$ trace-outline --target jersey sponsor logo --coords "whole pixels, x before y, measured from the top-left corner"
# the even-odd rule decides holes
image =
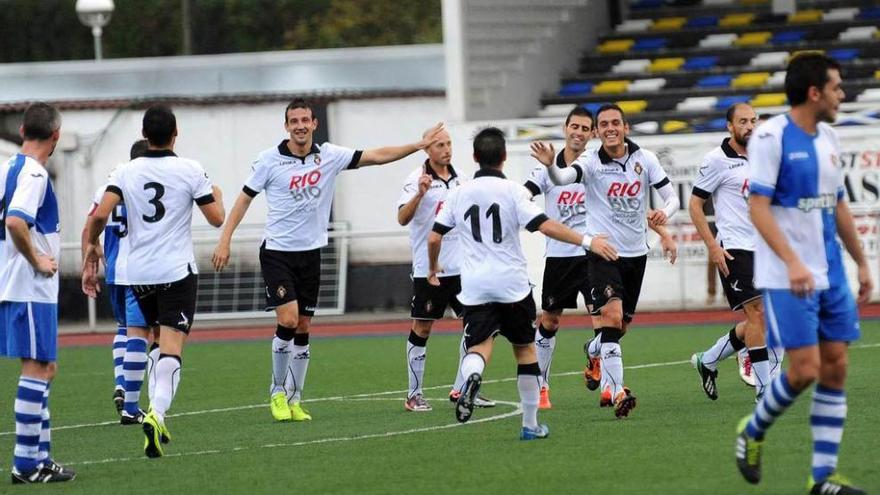
[[[797,161],[806,160],[810,158],[810,154],[805,151],[794,151],[789,153],[787,157],[789,161]]]
[[[296,175],[292,175],[289,187],[293,200],[298,203],[309,201],[321,197],[321,189],[318,185],[322,177],[321,170],[314,170],[307,173]]]
[[[798,202],[798,209],[808,212],[814,209],[822,209],[826,208],[830,209],[835,207],[837,203],[837,198],[835,194],[829,194],[824,194],[814,197],[800,198]]]
[[[560,221],[566,223],[574,217],[586,215],[585,196],[585,192],[571,191],[562,191],[557,198],[557,208]]]
[[[624,182],[613,182],[611,183],[607,192],[607,196],[612,197],[610,196],[626,197],[624,196],[635,197],[641,192],[642,186],[641,181],[638,180],[632,183]]]
[[[642,198],[637,197],[642,191],[642,185],[641,181],[637,180],[634,182],[612,182],[609,187],[607,193],[608,202],[613,212],[613,220],[618,223],[634,224],[640,220],[641,211],[643,203]]]

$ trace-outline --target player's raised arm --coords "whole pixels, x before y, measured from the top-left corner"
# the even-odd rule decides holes
[[[416,184],[409,182],[404,186],[404,193],[406,194],[408,188],[416,187],[415,194],[405,203],[401,205],[398,210],[398,223],[402,226],[407,226],[412,220],[422,199],[429,189],[431,185],[432,179],[427,173],[423,173],[419,178]]]
[[[568,185],[579,181],[580,173],[579,165],[575,164],[571,167],[567,167],[562,169],[552,164],[555,156],[555,151],[552,144],[538,141],[530,144],[531,156],[547,167],[548,175],[551,181],[557,185]]]
[[[399,160],[415,152],[426,148],[439,139],[447,132],[443,123],[438,124],[424,132],[422,139],[414,143],[397,146],[390,146],[365,150],[362,154],[358,163],[358,167],[387,164]]]

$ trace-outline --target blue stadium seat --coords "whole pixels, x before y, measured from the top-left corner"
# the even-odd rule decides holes
[[[586,103],[581,105],[581,107],[586,109],[589,110],[594,116],[598,112],[599,108],[609,103],[607,102],[594,103],[596,102],[593,103]]]
[[[866,7],[861,9],[860,13],[858,14],[857,18],[861,20],[868,19],[880,19],[880,7]]]
[[[778,32],[773,35],[771,39],[771,44],[776,45],[792,43],[796,43],[802,41],[805,35],[805,31],[788,31]]]
[[[643,38],[636,40],[633,46],[633,50],[642,51],[657,50],[665,47],[668,41],[666,38],[661,38]]]
[[[701,88],[710,88],[729,87],[731,82],[733,78],[733,75],[727,74],[721,75],[715,75],[709,76],[702,78],[697,82],[696,87]]]
[[[592,83],[584,81],[578,81],[564,84],[559,91],[559,96],[575,96],[580,95],[587,94],[591,93],[593,87]]]
[[[726,118],[717,118],[705,122],[699,123],[694,126],[694,130],[697,132],[713,132],[722,131],[726,130],[727,123]]]
[[[723,111],[725,111],[731,106],[738,103],[748,103],[751,99],[751,95],[736,95],[732,96],[728,96],[720,97],[716,105],[716,109]]]
[[[636,0],[630,3],[630,7],[633,9],[643,9],[663,7],[664,0]]]
[[[710,69],[716,66],[719,57],[715,56],[700,56],[688,58],[682,68],[689,71],[696,70],[705,70]]]
[[[704,28],[713,27],[717,26],[719,22],[719,18],[717,16],[713,16],[700,16],[694,17],[689,19],[685,25],[685,27],[690,28]]]
[[[857,48],[846,48],[844,49],[840,49],[830,50],[827,55],[835,59],[839,62],[847,62],[852,61],[858,58],[860,50]]]

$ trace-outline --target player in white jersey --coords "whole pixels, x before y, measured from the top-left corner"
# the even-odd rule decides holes
[[[540,409],[551,409],[549,386],[550,369],[556,345],[556,334],[560,326],[560,319],[564,309],[577,307],[577,295],[582,295],[588,308],[591,304],[590,298],[588,261],[584,250],[566,243],[547,238],[541,300],[541,313],[535,338],[538,360],[541,371]],[[550,218],[582,233],[586,227],[585,188],[581,182],[558,187],[549,178],[545,167],[537,166],[523,185],[535,196],[543,194],[545,201],[545,212]],[[563,126],[566,147],[556,155],[555,162],[558,167],[564,168],[572,164],[584,151],[593,133],[593,114],[579,105],[570,111]],[[601,374],[597,358],[591,360],[584,372],[587,388],[594,390],[599,386]],[[674,260],[677,250],[675,242],[663,226],[651,226],[661,236],[664,252],[671,255]],[[595,329],[599,328],[596,317],[591,318]]]
[[[159,105],[148,108],[143,117],[143,134],[150,144],[143,156],[119,167],[112,174],[101,202],[95,211],[87,235],[88,246],[84,264],[94,271],[101,255],[97,242],[101,231],[117,205],[124,201],[127,214],[127,241],[119,255],[125,259],[125,273],[116,273],[116,283],[128,286],[127,297],[135,299],[147,326],[160,326],[159,357],[154,366],[155,385],[149,411],[143,419],[144,450],[147,457],[159,457],[165,453],[162,445],[171,440],[165,420],[181,378],[182,353],[185,341],[191,329],[196,305],[198,272],[192,245],[192,204],[197,204],[209,223],[217,228],[222,224],[225,216],[220,189],[211,182],[201,165],[195,161],[178,157],[173,150],[177,135],[176,118],[169,107]],[[146,342],[150,328],[130,325],[128,329],[129,339],[136,337]],[[97,285],[86,288],[94,297]]]
[[[537,422],[540,383],[540,373],[534,343],[536,310],[528,278],[526,260],[520,245],[519,230],[525,228],[532,232],[537,230],[554,239],[590,248],[604,257],[615,259],[617,254],[604,237],[590,238],[548,218],[534,203],[528,190],[521,185],[506,179],[501,170],[506,159],[505,143],[502,131],[491,127],[481,131],[474,139],[474,158],[481,166],[475,177],[452,192],[442,207],[428,240],[429,280],[435,286],[440,284],[438,277],[444,270],[439,263],[443,235],[458,227],[462,262],[461,269],[462,289],[458,297],[463,305],[464,331],[468,353],[461,362],[460,372],[466,379],[455,409],[457,421],[464,422],[470,420],[485,366],[491,357],[495,335],[501,333],[511,342],[517,363],[517,382],[523,411],[521,440],[545,438],[549,435],[548,427]]]
[[[400,159],[428,146],[437,140],[442,128],[439,124],[429,131],[423,139],[412,144],[379,148],[362,151],[345,148],[329,143],[318,145],[313,142],[313,134],[319,124],[310,105],[302,99],[295,99],[285,108],[284,127],[290,138],[260,153],[252,167],[252,171],[234,205],[213,256],[213,267],[220,272],[228,263],[231,239],[254,197],[262,191],[266,192],[268,215],[263,241],[259,256],[266,289],[267,311],[275,310],[277,323],[272,345],[272,381],[270,387],[270,412],[277,421],[310,421],[311,416],[300,403],[310,357],[309,328],[317,305],[320,279],[320,249],[328,244],[327,230],[336,182],[339,173],[365,166],[386,164]]]
[[[727,111],[727,126],[730,136],[703,158],[689,203],[690,216],[697,231],[706,245],[710,262],[716,266],[721,278],[724,291],[732,311],[743,311],[746,317],[717,340],[715,344],[705,351],[692,355],[691,362],[699,374],[704,392],[712,401],[718,398],[716,382],[719,362],[747,347],[756,384],[756,398],[760,399],[772,376],[779,371],[781,349],[768,348],[765,341],[762,297],[753,284],[754,272],[754,240],[755,232],[748,213],[748,190],[749,164],[746,147],[757,122],[757,114],[748,104],[740,103],[731,106]],[[704,212],[704,204],[710,197],[714,201],[717,232],[717,240],[710,228]]]
[[[117,327],[112,346],[115,384],[113,400],[122,425],[139,424],[143,414],[137,404],[145,366],[149,375],[150,364],[147,360],[146,341],[138,338],[128,339],[127,331],[128,319],[126,315],[126,286],[116,284],[116,274],[125,267],[125,260],[119,258],[119,252],[127,234],[126,210],[124,204],[119,203],[108,220],[103,233],[103,256],[105,263],[105,274],[106,290]],[[85,254],[88,245],[87,234],[90,223],[94,221],[92,215],[99,204],[108,186],[104,184],[95,192],[81,236],[82,253]],[[96,283],[97,273],[92,271],[95,266],[88,263],[82,273],[84,293]],[[130,159],[134,159],[142,155],[148,148],[148,142],[142,139],[135,142],[130,149]],[[131,321],[132,326],[148,327],[139,311]],[[158,357],[158,341],[154,339],[152,351],[154,359]],[[125,412],[127,387],[129,400],[128,412]],[[127,381],[126,374],[132,379]]]
[[[846,199],[838,136],[829,123],[834,121],[844,94],[839,63],[822,53],[812,52],[793,57],[787,69],[784,88],[792,110],[762,123],[748,145],[750,165],[750,215],[758,234],[755,251],[755,284],[763,293],[769,344],[784,346],[789,362],[788,369],[773,380],[753,412],[739,423],[735,458],[741,474],[751,484],[761,480],[761,456],[765,433],[796,399],[798,395],[815,383],[809,418],[813,440],[812,468],[808,486],[811,494],[860,495],[866,494],[837,473],[838,453],[847,412],[845,387],[848,346],[860,337],[858,310],[846,278],[839,238],[858,266],[859,303],[868,302],[872,289],[871,276]]]
[[[532,155],[546,166],[550,178],[557,186],[581,182],[585,184],[587,219],[586,232],[590,235],[606,234],[620,256],[618,260],[608,261],[591,252],[588,256],[592,309],[592,314],[598,317],[598,334],[587,346],[589,357],[601,359],[602,378],[609,386],[616,417],[626,417],[636,405],[636,398],[624,384],[622,354],[619,342],[633,318],[640,293],[649,246],[646,237],[648,223],[663,225],[679,209],[679,201],[666,174],[654,153],[643,149],[626,137],[629,129],[623,110],[618,105],[604,105],[596,113],[597,133],[602,143],[598,150],[582,154],[570,167],[562,169],[553,165],[554,151],[552,145],[540,142],[532,143]],[[664,204],[662,208],[648,211],[651,185],[659,192]]]
[[[412,292],[411,315],[413,326],[407,340],[406,350],[409,388],[404,406],[407,411],[422,412],[433,410],[423,396],[423,379],[426,366],[426,345],[434,321],[442,318],[448,306],[458,316],[461,312],[461,306],[456,297],[461,288],[459,263],[460,257],[456,232],[450,233],[445,240],[441,254],[441,263],[446,269],[439,279],[441,283],[438,288],[427,282],[428,269],[427,240],[437,214],[449,194],[463,182],[452,165],[452,142],[448,132],[443,131],[435,142],[424,150],[428,156],[424,164],[413,171],[406,179],[398,203],[398,223],[403,226],[409,226],[412,255]],[[458,374],[449,396],[452,402],[457,401],[460,386],[465,378]],[[477,397],[477,407],[493,407],[496,403],[484,397]],[[466,351],[463,338],[459,346],[460,360],[465,356]]]
[[[54,151],[60,137],[61,117],[56,108],[44,103],[34,103],[25,110],[20,131],[23,142],[20,152],[0,165],[0,183],[3,187],[0,197],[0,216],[5,224],[0,234],[0,349],[0,356],[21,359],[21,371],[14,403],[15,441],[11,480],[13,484],[72,481],[76,474],[54,462],[51,457],[51,433],[48,403],[50,385],[56,374],[59,277],[57,259],[60,254],[60,230],[58,206],[52,183],[44,166]]]

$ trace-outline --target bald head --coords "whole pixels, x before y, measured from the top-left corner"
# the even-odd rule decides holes
[[[437,133],[437,140],[425,149],[429,161],[432,165],[445,167],[451,165],[452,151],[451,137],[445,129]],[[423,138],[427,137],[432,130],[430,129],[423,133]]]
[[[727,127],[731,137],[736,143],[745,148],[752,133],[757,124],[757,117],[756,113],[752,107],[745,103],[738,103],[729,107],[727,111]]]

